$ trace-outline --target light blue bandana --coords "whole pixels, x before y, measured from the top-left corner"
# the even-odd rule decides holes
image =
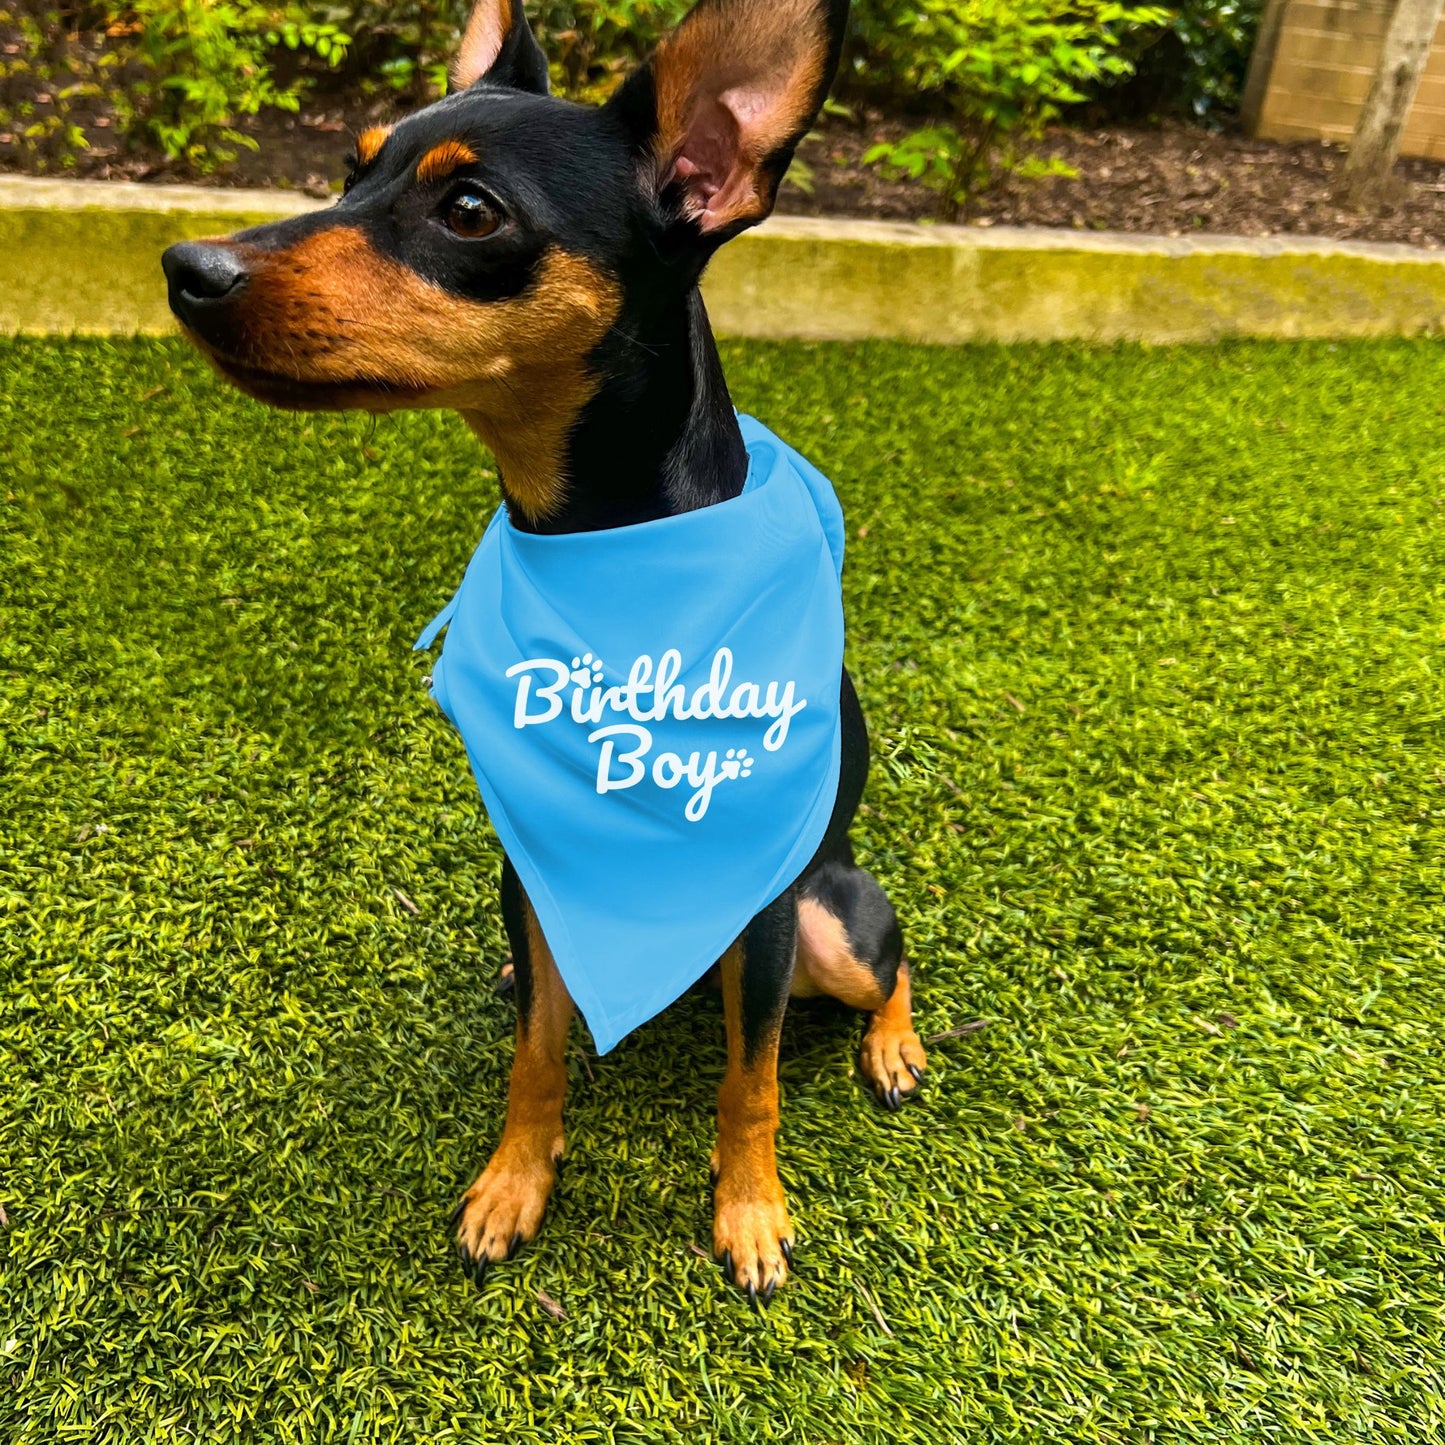
[[[750,417],[739,418],[750,464],[744,491],[734,499],[681,515],[612,530],[545,536],[517,531],[502,507],[494,516],[452,601],[415,644],[426,649],[449,626],[433,675],[433,696],[460,732],[491,820],[526,889],[560,972],[601,1053],[678,997],[714,963],[758,912],[798,877],[822,840],[833,808],[839,776],[843,519],[831,486],[807,461]]]

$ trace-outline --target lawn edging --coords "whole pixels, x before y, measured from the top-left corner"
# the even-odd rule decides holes
[[[925,342],[1085,340],[1169,343],[1246,336],[1280,338],[1402,335],[1445,330],[1445,254],[1396,245],[1293,238],[1161,237],[1006,227],[937,226],[875,221],[776,217],[719,253],[703,285],[716,330],[726,335],[834,340],[886,337]],[[0,177],[0,246],[8,284],[0,288],[0,334],[122,334],[172,330],[157,259],[166,245],[316,209],[326,204],[288,192]]]

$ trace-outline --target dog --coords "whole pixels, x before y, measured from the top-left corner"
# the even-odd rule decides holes
[[[519,530],[548,536],[633,526],[715,505],[741,494],[749,464],[698,285],[718,247],[768,216],[796,147],[815,119],[839,62],[848,0],[701,0],[601,107],[583,107],[549,95],[547,65],[518,0],[478,0],[466,26],[447,96],[396,123],[360,133],[342,196],[333,207],[215,240],[174,245],[163,257],[171,307],[189,338],[228,382],[269,405],[300,410],[451,408],[496,456],[507,515]],[[839,677],[842,743],[836,797],[823,841],[795,882],[754,917],[719,962],[728,1049],[712,1163],[715,1259],[754,1306],[769,1301],[793,1262],[793,1231],[776,1168],[778,1034],[789,996],[829,995],[868,1015],[858,1059],[864,1080],[888,1109],[917,1095],[928,1061],[911,1021],[910,979],[898,917],[877,881],[855,862],[848,834],[869,767],[866,725],[847,670]],[[515,974],[516,1046],[501,1142],[452,1215],[462,1267],[474,1281],[537,1235],[563,1152],[564,1051],[573,1005],[513,861],[505,861],[499,891]]]

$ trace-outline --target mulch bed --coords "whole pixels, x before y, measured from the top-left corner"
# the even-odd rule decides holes
[[[1445,168],[1440,162],[1406,158],[1398,162],[1396,194],[1378,214],[1355,213],[1333,202],[1331,191],[1344,158],[1343,149],[1317,144],[1258,141],[1175,122],[1153,127],[1053,128],[1039,149],[1045,157],[1061,159],[1078,173],[1076,178],[1007,179],[979,199],[968,218],[975,225],[1027,225],[1177,235],[1220,233],[1251,236],[1306,235],[1402,243],[1434,249],[1445,245]],[[878,120],[860,127],[833,122],[823,137],[804,146],[800,154],[816,173],[812,196],[788,187],[779,208],[797,214],[838,214],[913,219],[934,213],[934,199],[912,184],[886,184],[860,158],[876,138],[902,133],[902,124]]]
[[[964,220],[975,225],[1025,225],[1162,234],[1310,235],[1407,244],[1434,249],[1445,245],[1445,165],[1407,158],[1398,164],[1396,195],[1379,213],[1359,214],[1336,204],[1330,195],[1344,152],[1326,145],[1256,141],[1175,121],[1153,126],[1059,126],[1049,131],[1040,148],[1042,156],[1064,160],[1078,175],[1026,181],[1007,177],[978,200]],[[225,186],[279,186],[325,197],[339,184],[350,133],[397,114],[391,101],[341,100],[303,110],[299,116],[271,113],[245,124],[261,149],[242,152],[218,174],[202,178],[155,155],[123,153],[103,109],[85,127],[92,147],[68,175],[166,183],[202,180]],[[830,116],[800,150],[804,184],[786,184],[778,205],[782,213],[901,219],[937,216],[937,198],[914,182],[886,180],[861,157],[879,139],[903,134],[908,123],[871,113],[852,121]],[[16,147],[0,134],[0,171],[23,168]]]

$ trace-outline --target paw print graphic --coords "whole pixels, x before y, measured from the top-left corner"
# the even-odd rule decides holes
[[[727,749],[726,759],[736,764],[736,776],[743,778],[750,777],[755,759],[751,757],[746,748]]]
[[[601,682],[604,674],[601,658],[596,658],[589,652],[580,657],[574,656],[571,661],[572,673],[572,682],[579,687],[584,687]]]

